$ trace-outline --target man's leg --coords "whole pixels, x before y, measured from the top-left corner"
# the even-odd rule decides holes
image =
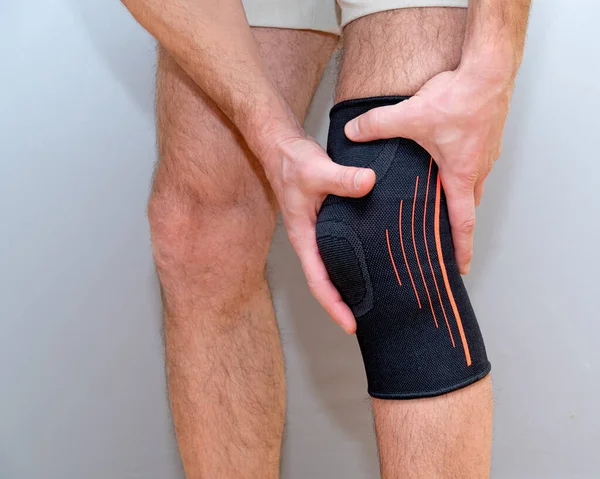
[[[460,478],[476,479],[489,477],[492,423],[492,400],[491,381],[489,376],[470,386],[448,394],[428,399],[396,400],[373,399],[373,405],[383,479],[399,478],[437,479]],[[459,64],[466,20],[466,9],[446,8],[412,8],[379,13],[358,19],[345,27],[343,35],[344,54],[335,101],[381,95],[412,95],[430,78],[442,71],[455,69]]]
[[[158,57],[157,108],[160,157],[149,206],[153,250],[161,283],[164,303],[168,383],[175,427],[187,479],[210,478],[274,478],[278,475],[285,406],[285,392],[282,350],[265,275],[266,260],[276,219],[277,206],[260,166],[231,124],[165,51],[161,50]],[[302,31],[271,29],[253,29],[254,34],[275,81],[301,121],[337,39],[331,35]]]

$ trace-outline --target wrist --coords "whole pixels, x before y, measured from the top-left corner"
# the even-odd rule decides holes
[[[511,42],[500,42],[492,45],[488,44],[480,44],[476,46],[472,46],[465,44],[459,68],[462,71],[487,80],[492,83],[513,84],[520,65],[521,59]]]
[[[288,104],[276,90],[254,94],[251,100],[244,101],[244,106],[231,115],[234,123],[242,134],[249,147],[265,168],[269,167],[270,159],[273,155],[272,152],[280,141],[287,138],[305,136],[304,131]]]

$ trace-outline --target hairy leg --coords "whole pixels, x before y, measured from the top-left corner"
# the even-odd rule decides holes
[[[492,398],[491,381],[489,377],[460,390],[434,398],[406,400],[391,400],[373,399],[373,405],[383,478],[438,479],[479,479],[489,477],[492,423]],[[424,83],[439,72],[455,69],[459,64],[466,20],[466,9],[444,8],[412,8],[379,13],[358,19],[346,26],[343,36],[344,53],[336,97],[336,101],[380,95],[410,95],[416,93]]]
[[[160,49],[157,84],[157,109],[160,158],[149,204],[149,214],[154,255],[161,283],[164,303],[168,385],[177,438],[187,478],[265,478],[277,478],[285,408],[285,389],[282,351],[265,273],[266,260],[276,219],[277,205],[256,158],[249,152],[239,134],[213,103],[198,89],[170,56]],[[259,28],[252,30],[277,84],[301,122],[337,39],[333,36],[313,32]]]

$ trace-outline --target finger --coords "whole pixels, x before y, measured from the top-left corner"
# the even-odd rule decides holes
[[[400,137],[414,138],[417,125],[421,122],[422,116],[422,105],[419,97],[415,97],[401,102],[395,105],[385,106],[372,109],[367,112],[348,122],[345,126],[345,134],[350,140],[358,142]]]
[[[318,250],[316,239],[316,232],[314,226],[309,226],[302,229],[302,236],[296,236],[290,234],[292,243],[300,259],[311,293],[336,323],[342,327],[349,334],[353,334],[356,330],[356,323],[352,312],[349,307],[343,300],[340,294],[331,282]]]
[[[372,189],[375,184],[376,178],[375,172],[369,168],[362,168],[342,166],[331,161],[324,161],[320,162],[315,162],[308,173],[309,178],[306,179],[306,185],[314,192],[321,194],[332,194],[345,197],[361,197],[367,194]]]
[[[468,274],[472,257],[473,241],[473,236],[475,225],[475,207],[474,184],[470,182],[466,182],[462,180],[457,180],[444,182],[442,177],[447,202],[453,242],[455,251],[455,257],[460,274]]]
[[[474,191],[475,201],[475,206],[477,207],[480,205],[484,191],[484,179],[479,179],[475,185]]]

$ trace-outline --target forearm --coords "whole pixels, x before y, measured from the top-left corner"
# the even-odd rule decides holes
[[[461,62],[461,66],[470,69],[477,69],[482,74],[508,81],[514,80],[522,59],[528,18],[531,0],[470,0],[469,4],[467,26]]]
[[[196,84],[213,100],[238,128],[254,152],[264,149],[275,131],[288,130],[292,132],[299,130],[296,119],[275,86],[263,61],[246,20],[241,0],[121,0],[140,24],[150,32],[184,69]]]

